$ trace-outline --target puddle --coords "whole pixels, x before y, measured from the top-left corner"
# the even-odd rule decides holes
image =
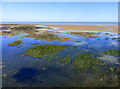
[[[36,30],[43,31],[52,31],[52,29],[38,29]]]
[[[0,32],[10,32],[12,30],[0,30]]]

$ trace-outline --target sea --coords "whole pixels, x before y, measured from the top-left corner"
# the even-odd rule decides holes
[[[51,24],[56,25],[118,25],[118,22],[0,22],[2,24],[46,24],[49,25],[47,24],[53,25]]]

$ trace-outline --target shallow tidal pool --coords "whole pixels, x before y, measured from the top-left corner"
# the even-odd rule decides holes
[[[49,31],[44,29],[44,32],[41,28],[41,30],[37,30],[32,32],[27,32],[15,30],[9,31],[2,31],[2,37],[1,35],[2,43],[2,63],[1,61],[2,67],[1,66],[2,72],[2,86],[5,87],[116,87],[120,86],[119,81],[120,75],[119,77],[120,69],[120,63],[119,58],[120,50],[118,47],[118,43],[120,39],[119,34],[115,33],[107,32],[89,31],[91,32],[85,31],[57,31],[51,30]]]

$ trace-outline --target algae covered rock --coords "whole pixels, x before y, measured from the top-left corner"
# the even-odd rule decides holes
[[[30,44],[33,45],[40,45],[42,43],[33,43],[35,44]]]
[[[82,54],[77,54],[79,55],[75,58],[77,59],[74,59],[73,63],[72,63],[74,67],[79,68],[77,69],[82,69],[87,68],[96,69],[98,65],[104,65],[104,62],[101,60],[97,59],[97,57],[95,57],[95,56],[88,53],[84,53]]]
[[[120,73],[120,64],[119,64],[116,70],[116,71]]]
[[[94,36],[92,35],[97,35],[101,33],[95,32],[69,32],[68,34],[80,36],[86,38],[98,38],[98,36]]]
[[[7,45],[9,46],[16,46],[21,44],[23,42],[21,40],[17,40],[9,44]]]
[[[56,54],[57,52],[62,50],[66,48],[67,47],[69,46],[67,45],[52,45],[49,44],[45,45],[35,46],[28,49],[26,51],[24,54],[25,55],[30,55],[35,57],[39,57],[46,56],[50,54]]]
[[[66,64],[70,62],[71,60],[72,55],[69,54],[67,55],[63,58],[59,60],[62,62],[62,64]]]
[[[118,57],[120,53],[120,50],[114,49],[110,49],[106,51],[104,51],[104,54],[111,55],[109,56],[114,56]]]
[[[49,32],[45,32],[41,34],[42,33],[38,34],[32,34],[24,36],[22,37],[26,37],[33,38],[36,40],[40,40],[53,41],[54,40],[65,41],[69,39],[71,38],[69,38],[59,37],[59,36],[53,33],[48,31]]]

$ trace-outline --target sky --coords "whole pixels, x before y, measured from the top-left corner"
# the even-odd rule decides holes
[[[117,22],[118,20],[118,3],[116,2],[2,2],[2,14],[0,14],[1,17],[3,22]]]
[[[2,0],[0,1],[7,2],[119,2],[119,0]]]

